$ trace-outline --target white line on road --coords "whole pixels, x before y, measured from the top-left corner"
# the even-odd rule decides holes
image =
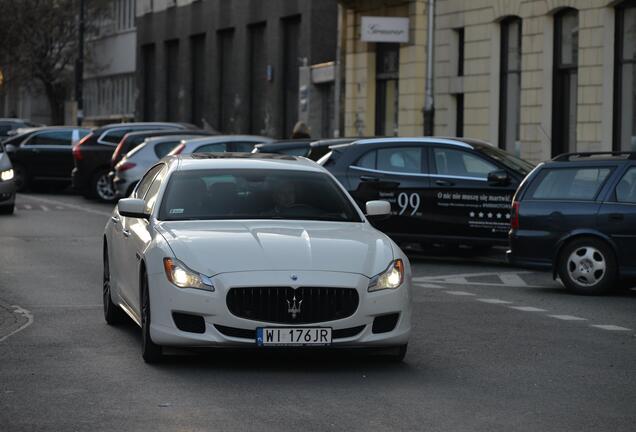
[[[46,212],[50,211],[50,210],[47,206],[43,205],[41,205],[41,209]]]
[[[560,320],[569,321],[583,321],[587,320],[586,318],[576,317],[578,316],[566,315],[547,315],[549,316]]]
[[[28,210],[32,209],[32,206],[28,204],[24,204],[24,209]]]
[[[498,299],[488,298],[480,298],[476,300],[478,301],[490,304],[510,304],[513,302]]]
[[[610,331],[631,331],[631,329],[619,326],[613,325],[589,325],[592,327]]]
[[[416,283],[415,285],[418,287],[425,288],[438,289],[445,288],[439,285],[426,283]]]
[[[539,308],[528,306],[508,306],[512,309],[513,309],[526,312],[546,312],[547,310]]]
[[[20,197],[39,201],[54,205],[61,205],[81,211],[106,216],[110,216],[111,214],[110,212],[106,212],[92,209],[87,207],[82,206],[63,202],[51,199],[47,199],[39,197],[27,196],[22,196]],[[24,204],[25,209],[29,209],[32,207],[28,204]]]
[[[29,326],[33,323],[33,316],[30,311],[27,310],[16,305],[13,304],[14,312],[22,315],[27,318],[27,322],[20,327],[8,334],[0,338],[0,342],[2,342],[11,336],[23,330]]]
[[[475,296],[475,294],[469,292],[461,291],[443,291],[446,293],[451,295],[462,296]]]

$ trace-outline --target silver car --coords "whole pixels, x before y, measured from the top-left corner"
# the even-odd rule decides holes
[[[115,173],[113,180],[117,197],[122,198],[129,196],[137,183],[149,168],[153,166],[157,161],[166,155],[185,139],[191,139],[200,135],[192,135],[184,134],[180,135],[164,136],[148,138],[141,144],[130,151],[118,162],[114,169]]]
[[[15,194],[15,190],[14,173],[11,162],[2,144],[0,142],[0,214],[12,214],[14,210]]]
[[[251,153],[254,149],[255,145],[274,141],[270,138],[260,136],[244,135],[225,135],[223,136],[214,136],[192,139],[183,141],[168,154],[171,155],[176,155],[180,154],[185,155],[194,153],[213,152],[228,152]]]

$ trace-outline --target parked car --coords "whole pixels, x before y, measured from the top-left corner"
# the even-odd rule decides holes
[[[146,139],[142,144],[137,146],[126,154],[117,164],[114,169],[114,176],[113,181],[116,191],[117,197],[121,198],[129,196],[137,183],[143,176],[157,161],[165,156],[184,140],[196,138],[196,135],[190,135],[182,131],[181,135],[175,135],[155,137]]]
[[[44,126],[23,119],[13,118],[0,118],[0,143],[11,137],[15,135],[15,131],[16,131],[22,128],[32,128]]]
[[[0,214],[11,214],[14,212],[15,192],[14,173],[11,162],[6,152],[2,143],[0,143]]]
[[[392,216],[386,220],[377,222],[376,226],[397,240],[411,243],[454,244],[477,246],[507,245],[512,197],[521,181],[533,169],[532,165],[487,143],[471,139],[426,137],[428,138],[386,138],[362,140],[348,144],[332,146],[330,152],[319,160],[345,187],[360,204],[373,199],[388,200],[392,206]]]
[[[284,155],[232,153],[195,155],[165,158],[147,172],[130,198],[120,200],[105,228],[103,251],[103,295],[105,320],[109,325],[123,322],[127,313],[141,328],[142,356],[147,363],[162,360],[164,347],[253,347],[264,350],[282,346],[316,346],[336,348],[382,348],[398,362],[404,358],[411,329],[411,270],[408,258],[390,238],[372,227],[367,220],[389,213],[391,207],[384,201],[367,202],[365,215],[338,182],[323,168],[305,159]]]
[[[514,197],[512,226],[510,233],[510,248],[508,255],[510,262],[518,266],[549,270],[569,289],[581,294],[602,294],[613,288],[617,279],[630,279],[636,277],[636,153],[578,153],[562,155],[551,161],[539,165],[523,183]]]
[[[307,156],[312,140],[310,139],[290,139],[288,140],[279,140],[258,144],[254,148],[253,153],[267,153],[284,154],[294,156]]]
[[[15,185],[19,192],[26,190],[35,182],[54,182],[59,185],[65,186],[70,183],[73,166],[72,146],[90,133],[90,129],[73,126],[62,126],[58,127],[47,127],[33,129],[29,132],[16,136],[5,141],[5,148],[12,162],[15,175]]]
[[[272,139],[260,136],[244,135],[220,135],[217,136],[184,140],[168,154],[170,155],[187,154],[209,152],[230,152],[251,153],[256,145],[260,143],[265,143],[273,141]]]
[[[108,176],[110,169],[111,159],[117,145],[126,134],[136,131],[153,130],[166,130],[175,129],[186,130],[191,126],[178,123],[121,123],[107,125],[94,130],[77,144],[73,147],[74,167],[72,171],[72,182],[74,188],[88,198],[97,198],[103,201],[112,201],[115,197],[115,192],[111,181]]]
[[[362,138],[330,138],[328,139],[322,139],[311,143],[309,151],[306,157],[312,160],[317,161],[330,151],[330,147],[335,145],[348,144],[361,139]]]
[[[170,130],[162,129],[160,130],[148,130],[132,132],[125,135],[118,144],[111,158],[111,169],[129,152],[139,145],[143,143],[147,138],[160,137],[176,136],[184,134],[184,130],[180,129]],[[217,133],[204,130],[187,129],[187,135],[191,137],[198,136],[207,136],[218,135]]]

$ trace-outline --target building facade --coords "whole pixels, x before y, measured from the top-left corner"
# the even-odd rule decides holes
[[[344,106],[345,136],[415,136],[423,134],[427,48],[427,0],[340,0],[344,36],[341,41],[345,86],[345,101]],[[368,17],[379,18],[384,21],[373,20],[367,21]],[[403,18],[397,21],[392,18]]]
[[[334,114],[334,67],[337,33],[337,6],[335,0],[179,0],[138,0],[137,14],[138,36],[137,79],[138,90],[137,111],[139,119],[189,122],[227,133],[250,133],[278,137],[288,137],[298,119],[308,122],[313,136],[322,136],[332,128]]]
[[[577,151],[636,150],[636,95],[634,62],[636,58],[636,2],[599,0],[495,1],[480,1],[438,0],[436,22],[435,64],[436,134],[463,135],[484,139],[533,161],[546,160],[559,153]]]
[[[95,33],[87,37],[86,50],[87,64],[84,71],[83,95],[84,103],[84,124],[91,125],[99,125],[112,122],[129,121],[134,120],[136,88],[135,74],[136,66],[136,0],[111,0],[106,11],[95,24]]]

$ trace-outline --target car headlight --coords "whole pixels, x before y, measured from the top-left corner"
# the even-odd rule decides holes
[[[167,278],[172,284],[180,288],[189,288],[200,289],[213,292],[215,289],[213,284],[209,277],[196,272],[189,268],[182,262],[174,258],[164,258],[164,267]]]
[[[13,169],[9,169],[1,172],[0,173],[0,180],[4,181],[8,181],[14,178],[14,173]]]
[[[373,277],[369,282],[368,291],[371,292],[386,289],[395,289],[401,286],[404,280],[404,262],[400,259],[393,261],[385,271]]]

